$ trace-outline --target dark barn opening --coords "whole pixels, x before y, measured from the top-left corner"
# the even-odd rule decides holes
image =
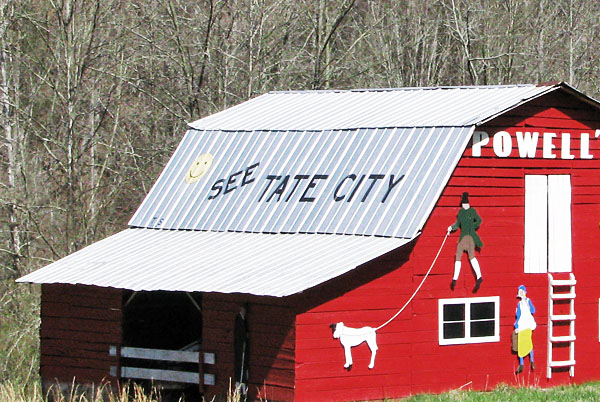
[[[201,293],[155,291],[151,292],[139,292],[125,291],[123,305],[123,346],[159,349],[178,350],[192,350],[195,346],[200,344],[202,333]]]
[[[157,291],[125,291],[123,298],[123,347],[125,352],[120,361],[121,367],[126,367],[127,373],[126,377],[147,389],[154,387],[160,391],[163,399],[177,401],[182,396],[188,401],[202,400],[198,383],[194,384],[175,375],[169,380],[154,380],[140,377],[157,374],[154,370],[162,370],[171,373],[176,371],[199,375],[200,370],[197,362],[169,360],[164,355],[170,351],[201,352],[202,333],[201,293]]]

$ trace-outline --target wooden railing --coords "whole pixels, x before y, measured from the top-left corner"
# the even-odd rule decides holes
[[[120,378],[139,379],[192,384],[207,385],[215,385],[215,374],[205,373],[204,366],[215,364],[215,354],[208,352],[188,351],[157,349],[126,347],[121,347],[111,346],[108,353],[112,356],[117,356],[118,351],[119,362],[123,362],[126,359],[157,361],[172,363],[171,366],[175,366],[179,363],[191,363],[196,365],[194,371],[181,369],[165,369],[138,367],[134,367],[122,364],[118,373],[115,366],[111,367],[111,375]],[[199,359],[202,355],[202,361]],[[199,381],[202,376],[202,382]]]

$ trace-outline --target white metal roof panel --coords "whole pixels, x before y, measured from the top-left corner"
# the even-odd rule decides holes
[[[560,88],[599,108],[599,103],[564,84],[542,86],[520,86],[421,88],[378,90],[288,92],[269,93],[194,123],[150,192],[129,224],[146,229],[130,229],[101,241],[22,278],[20,282],[84,284],[141,290],[162,290],[236,292],[276,296],[294,294],[347,272],[357,266],[405,244],[418,234],[464,150],[475,126],[536,97]],[[196,183],[187,184],[183,177],[197,157],[206,154],[215,156],[210,170]],[[150,228],[187,230],[154,230]]]
[[[191,127],[200,130],[250,131],[257,130],[316,130],[388,127],[459,126],[475,125],[531,99],[564,86],[563,84],[543,86],[523,85],[454,87],[410,88],[367,90],[342,90],[270,92],[215,114],[191,123]]]
[[[468,143],[473,127],[417,127],[411,128],[392,128],[310,131],[189,131],[144,201],[130,221],[130,226],[148,228],[265,233],[315,233],[414,238],[422,227]],[[195,183],[187,184],[185,175],[198,156],[210,154],[214,157],[210,170]]]
[[[281,235],[242,233],[152,230],[148,229],[127,229],[83,249],[19,279],[18,282],[79,284],[149,291],[157,290],[241,293],[282,297],[300,292],[343,274],[375,258],[407,243],[408,239],[381,238],[356,236],[314,235],[299,234]]]

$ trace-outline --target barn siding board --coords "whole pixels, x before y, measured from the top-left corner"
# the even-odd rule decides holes
[[[75,371],[71,366],[59,365],[44,365],[40,367],[40,374],[43,380],[44,394],[46,394],[50,387],[57,387],[57,382],[68,386],[72,384],[74,380],[76,385],[98,384],[106,381],[114,385],[114,378],[107,376],[104,369],[78,368]]]
[[[590,130],[590,125],[595,122],[589,121],[577,121],[571,120],[566,116],[562,116],[558,113],[553,116],[539,116],[527,118],[526,123],[524,121],[522,125],[517,125],[517,128],[521,128],[527,131],[539,131],[540,133],[544,132],[548,132],[552,130],[562,130],[566,129],[573,130]],[[496,123],[498,128],[508,126],[514,127],[515,125],[510,123],[509,119],[505,120],[507,124],[502,124],[502,119]]]
[[[259,389],[258,394],[277,396],[276,392],[283,395],[294,395],[295,374],[294,370],[295,362],[294,348],[296,335],[295,326],[295,315],[294,310],[286,306],[252,303],[249,312],[250,349],[251,353],[250,366],[250,386]],[[285,356],[283,360],[281,350]]]
[[[41,307],[41,313],[42,317],[54,317],[71,318],[76,319],[82,317],[93,317],[97,320],[113,322],[121,320],[121,311],[116,309],[81,307],[73,306],[73,305],[61,302],[60,303],[46,302]]]
[[[61,339],[66,340],[81,339],[86,342],[95,343],[104,343],[113,345],[121,343],[121,333],[100,333],[81,331],[72,331],[46,328],[42,323],[40,330],[40,335],[41,339]]]
[[[53,284],[45,288],[42,297],[58,297],[59,300],[64,299],[76,298],[78,304],[92,302],[102,300],[102,305],[106,305],[111,301],[114,307],[120,307],[120,305],[117,301],[121,293],[120,289],[92,286],[74,286],[66,284]],[[77,298],[78,296],[90,297],[90,299],[80,298],[82,299]]]
[[[226,395],[229,384],[229,379],[234,377],[233,362],[233,335],[235,318],[241,306],[248,304],[249,368],[250,377],[248,386],[249,396],[256,399],[257,395],[270,395],[279,399],[273,400],[292,400],[294,387],[294,313],[292,309],[283,305],[281,301],[274,298],[255,298],[249,300],[243,296],[207,293],[202,297],[203,319],[204,323],[203,334],[203,349],[213,351],[216,355],[217,364],[210,368],[217,379],[217,386],[206,386],[207,397]]]
[[[373,385],[377,385],[382,386],[394,384],[410,384],[410,370],[407,370],[405,366],[402,372],[395,374],[377,375],[372,373],[368,373],[365,375],[355,375],[353,383],[353,387],[373,387]],[[318,392],[344,389],[348,384],[340,378],[324,378],[320,380],[316,379],[302,379],[297,382],[301,384],[310,384],[311,389]]]
[[[90,351],[104,353],[105,355],[105,342],[96,342],[90,341],[86,339],[86,341],[76,341],[69,339],[62,339],[58,337],[55,338],[51,337],[45,337],[44,345],[41,345],[42,348],[46,347],[46,348],[50,349],[49,353],[54,353],[54,350],[59,350],[62,348],[69,348],[73,351]]]
[[[49,329],[50,328],[70,330],[74,332],[80,332],[83,328],[85,332],[108,333],[113,333],[120,330],[121,327],[119,322],[100,320],[96,320],[68,317],[64,318],[60,317],[42,316],[42,320],[44,320]]]
[[[99,370],[104,372],[103,376],[98,379],[96,383],[101,383],[103,379],[109,376],[109,371],[111,360],[109,359],[100,359],[94,358],[93,353],[85,357],[66,356],[44,355],[44,361],[43,366],[61,366],[73,368],[75,372],[78,368],[87,368]]]
[[[299,315],[296,324],[298,329],[306,325],[317,326],[320,328],[327,328],[330,332],[329,325],[337,321],[350,322],[354,319],[356,319],[355,313],[351,311],[335,311],[333,312],[315,312]],[[385,322],[397,310],[393,309],[382,309],[380,310],[370,310],[368,318],[376,322]],[[377,287],[378,292],[386,289],[389,291],[393,291],[393,283],[388,288]]]
[[[355,395],[361,395],[361,399],[368,400],[376,400],[387,399],[399,394],[406,395],[410,394],[410,386],[383,385],[379,387],[358,388],[354,388]],[[340,401],[347,397],[348,393],[348,390],[329,389],[319,391],[318,393],[320,401],[329,402]],[[313,388],[311,383],[303,384],[302,391],[297,390],[296,393],[298,401],[310,401],[315,399],[315,392],[310,390]]]
[[[549,169],[548,165],[548,160],[542,159],[530,159],[532,160],[517,158],[493,158],[465,158],[461,164],[465,167],[481,167],[485,166],[489,169],[499,167],[507,167],[527,169]],[[556,168],[571,169],[573,164],[572,160],[565,160],[557,158],[552,160],[552,165]],[[600,163],[597,159],[596,161],[590,161],[588,166],[596,168],[600,167]]]
[[[259,349],[254,355],[253,364],[258,367],[267,368],[271,367],[275,369],[279,369],[288,374],[286,378],[292,378],[293,383],[293,375],[295,360],[293,350],[291,350],[286,353],[281,353],[278,349],[274,350],[264,349]],[[289,381],[284,384],[289,385]]]
[[[41,338],[40,372],[45,390],[57,382],[70,385],[75,377],[80,384],[100,384],[107,381],[116,386],[116,378],[110,376],[110,367],[118,364],[116,358],[108,356],[109,346],[121,344],[121,313],[120,309],[122,296],[120,290],[84,286],[44,284],[42,288],[42,305],[40,334]]]
[[[121,303],[118,297],[113,297],[107,298],[97,297],[92,294],[87,294],[77,295],[68,293],[68,289],[60,292],[55,292],[52,294],[42,294],[42,300],[43,304],[48,303],[64,304],[78,308],[84,308],[108,310],[115,309],[118,311],[121,307]]]
[[[381,343],[376,360],[375,368],[371,370],[368,366],[370,359],[371,353],[366,343],[352,349],[353,365],[350,371],[351,375],[371,374],[375,376],[386,374],[395,374],[403,371],[409,362],[411,342],[399,343],[397,339],[392,342],[391,339],[386,342]],[[338,344],[336,348],[308,350],[303,353],[304,359],[298,363],[307,367],[297,374],[298,379],[329,377],[330,378],[342,378],[348,372],[344,367],[344,353],[343,348]],[[409,337],[405,335],[400,336],[396,335],[396,338],[406,339]],[[336,361],[339,364],[331,364]]]
[[[233,326],[236,314],[239,312],[239,301],[235,300],[231,301],[211,294],[204,294],[202,298],[203,322],[203,350],[215,353],[216,364],[207,369],[207,372],[214,374],[217,382],[215,386],[205,386],[205,392],[211,396],[223,396],[227,394],[229,383],[229,379],[233,377]]]
[[[95,348],[85,345],[82,347],[73,346],[70,342],[58,340],[47,339],[40,348],[40,353],[47,357],[52,356],[59,357],[80,358],[101,361],[113,361],[104,348],[104,345],[98,345],[102,347]]]
[[[295,390],[288,387],[287,386],[281,387],[274,385],[272,385],[265,389],[264,387],[257,392],[256,398],[260,400],[269,401],[291,401],[295,400]]]

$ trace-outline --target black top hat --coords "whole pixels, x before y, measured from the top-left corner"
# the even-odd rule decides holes
[[[469,202],[469,198],[468,200],[469,195],[468,192],[463,192],[461,200],[461,204],[468,204]]]

